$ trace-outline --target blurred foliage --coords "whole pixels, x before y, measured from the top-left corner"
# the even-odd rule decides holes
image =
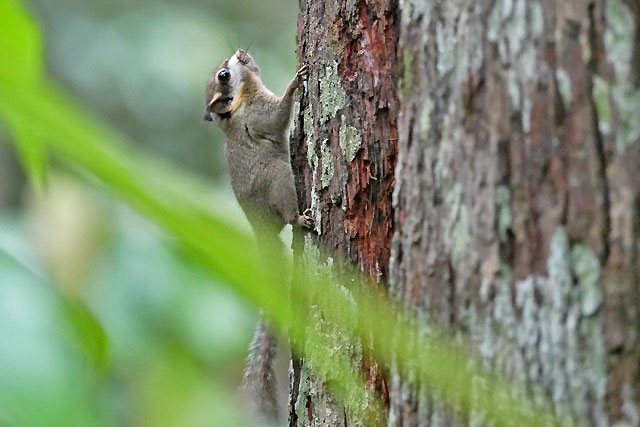
[[[0,236],[9,241],[2,244],[0,291],[7,294],[1,335],[0,374],[0,416],[3,423],[25,425],[239,425],[246,421],[230,378],[237,379],[251,319],[234,295],[240,295],[265,310],[276,329],[304,339],[320,351],[304,354],[307,365],[332,375],[331,389],[340,400],[371,393],[347,357],[328,357],[320,350],[333,345],[314,328],[304,328],[311,321],[307,304],[316,304],[326,320],[343,326],[346,338],[371,337],[375,356],[383,365],[398,364],[401,373],[411,371],[426,388],[435,391],[454,409],[481,411],[494,425],[538,425],[541,417],[554,424],[548,408],[531,404],[498,378],[486,373],[459,347],[436,335],[421,332],[389,302],[369,292],[369,287],[360,285],[354,273],[345,273],[353,285],[347,293],[325,275],[305,274],[325,267],[309,265],[291,284],[292,305],[283,295],[288,295],[284,262],[275,262],[263,271],[253,240],[241,223],[234,221],[224,196],[213,194],[198,180],[147,154],[141,156],[123,137],[97,123],[85,109],[72,103],[51,81],[41,78],[37,29],[16,0],[0,1],[0,44],[9,54],[0,58],[0,114],[8,126],[35,184],[44,176],[44,147],[70,175],[87,181],[101,192],[89,192],[66,175],[49,174],[48,193],[34,196],[30,216],[9,219]],[[158,226],[153,228],[104,196],[103,192],[125,201]],[[225,282],[235,293],[215,285]],[[74,245],[54,240],[72,238]],[[317,259],[328,259],[327,254],[319,253]],[[115,13],[108,6],[103,13]]]
[[[239,388],[247,346],[256,316],[232,293],[221,288],[162,233],[113,200],[86,189],[76,170],[72,175],[49,172],[47,189],[25,197],[23,209],[0,211],[0,425],[244,425],[247,406]],[[29,5],[46,31],[47,64],[52,74],[79,97],[88,110],[117,125],[119,131],[159,156],[139,161],[163,172],[161,187],[180,190],[188,185],[193,203],[227,206],[222,216],[244,228],[242,214],[227,190],[217,194],[193,177],[184,184],[182,174],[174,174],[159,157],[167,157],[207,175],[221,174],[221,135],[202,122],[204,86],[214,66],[238,44],[255,37],[272,44],[267,47],[254,45],[255,55],[270,57],[269,73],[264,78],[281,89],[295,69],[294,43],[295,9],[289,18],[280,12],[265,26],[251,24],[254,34],[234,35],[234,22],[247,27],[243,14],[248,2],[228,3],[234,7],[212,8],[210,4],[175,5],[170,2],[121,2],[39,1]],[[15,1],[0,1],[0,49],[3,53],[0,83],[20,96],[23,92],[37,93],[42,83],[42,52],[35,21]],[[23,143],[15,145],[38,191],[44,189],[47,129],[35,129],[31,120],[20,121],[5,103],[6,119],[13,135]],[[16,193],[12,186],[20,181],[6,147],[0,144],[0,193]],[[272,29],[274,38],[259,37],[256,32]],[[10,137],[0,123],[0,140]],[[54,157],[54,166],[69,168]],[[82,180],[100,186],[91,178],[83,175]],[[147,111],[160,116],[143,116]]]
[[[242,412],[234,410],[242,401],[238,386],[247,344],[255,318],[232,293],[219,287],[178,248],[166,241],[158,231],[125,207],[115,205],[102,225],[108,229],[101,252],[86,262],[94,265],[94,274],[83,286],[84,299],[80,300],[69,294],[64,286],[47,278],[38,248],[37,229],[45,224],[33,225],[42,218],[33,218],[26,222],[14,216],[4,215],[0,227],[0,370],[0,424],[21,426],[92,425],[243,425]],[[56,198],[68,183],[52,176],[47,198]],[[51,212],[45,205],[50,202],[37,199],[33,210]],[[101,198],[76,187],[86,197]],[[48,226],[62,225],[51,219]]]
[[[213,126],[202,121],[204,110],[204,86],[216,66],[239,47],[248,47],[261,68],[265,84],[277,93],[282,92],[295,71],[295,32],[297,21],[297,3],[284,0],[264,2],[238,1],[211,1],[181,2],[138,0],[123,1],[29,0],[29,5],[42,25],[45,34],[46,62],[54,77],[70,88],[91,111],[115,126],[139,146],[158,153],[191,170],[211,176],[223,177],[222,134],[213,130]]]

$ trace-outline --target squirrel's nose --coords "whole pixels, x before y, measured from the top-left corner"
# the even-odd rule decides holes
[[[213,121],[212,117],[210,112],[206,112],[204,115],[203,120],[206,121]]]

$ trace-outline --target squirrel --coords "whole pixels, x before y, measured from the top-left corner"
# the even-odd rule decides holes
[[[288,130],[295,91],[308,77],[308,66],[302,66],[289,84],[283,96],[278,97],[262,84],[258,66],[247,52],[239,49],[217,67],[207,84],[204,120],[215,122],[227,136],[224,151],[233,191],[255,234],[259,248],[265,262],[269,266],[269,256],[283,247],[277,235],[286,224],[310,228],[313,224],[308,208],[303,214],[299,213],[293,173],[290,161]],[[275,377],[272,365],[278,342],[261,314],[250,348],[244,382],[260,414],[272,421],[277,420],[278,414],[276,399]]]

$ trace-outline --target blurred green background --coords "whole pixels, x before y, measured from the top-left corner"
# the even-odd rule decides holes
[[[239,387],[247,345],[255,322],[255,310],[199,268],[162,232],[59,161],[50,162],[46,192],[33,193],[21,169],[6,131],[0,124],[0,425],[110,425],[161,426],[242,425],[247,423],[245,400]],[[229,217],[244,221],[228,187],[222,154],[223,135],[203,119],[205,85],[215,66],[238,47],[247,48],[261,68],[264,83],[276,93],[283,91],[295,70],[295,33],[298,4],[282,0],[217,2],[122,1],[33,0],[25,2],[42,31],[46,65],[51,81],[79,99],[85,109],[135,143],[135,148],[200,175],[216,194],[215,202],[229,207]]]

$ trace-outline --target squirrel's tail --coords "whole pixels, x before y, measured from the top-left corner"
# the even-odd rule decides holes
[[[277,421],[278,415],[276,380],[273,365],[277,347],[277,337],[271,332],[263,315],[261,315],[249,348],[249,354],[247,360],[247,365],[244,376],[243,385],[248,391],[259,415],[267,421],[272,422]]]

